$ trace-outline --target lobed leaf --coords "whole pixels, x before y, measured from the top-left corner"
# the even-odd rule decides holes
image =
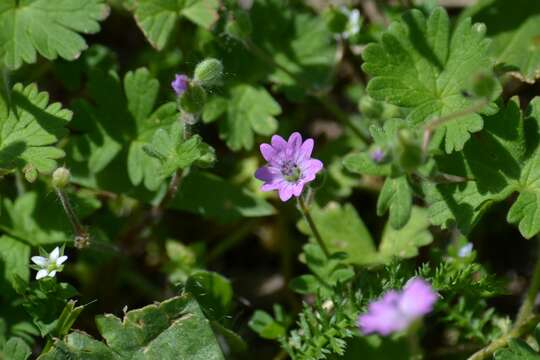
[[[64,151],[54,146],[67,132],[64,126],[71,120],[72,112],[62,108],[60,103],[49,104],[49,95],[45,92],[40,92],[34,83],[25,87],[21,84],[16,84],[11,93],[11,104],[7,116],[0,116],[0,167],[6,170],[10,170],[14,168],[22,168],[27,164],[40,172],[51,173],[57,166],[56,160],[64,157]]]
[[[84,39],[79,33],[90,34],[98,32],[100,28],[99,22],[108,16],[109,9],[103,0],[5,0],[0,3],[0,64],[4,64],[11,69],[17,69],[24,63],[36,63],[36,52],[50,60],[55,59],[59,56],[68,60],[73,60],[78,58],[87,45]]]
[[[471,17],[475,21],[484,23],[487,27],[486,35],[493,39],[489,52],[495,57],[497,65],[509,71],[525,82],[534,83],[540,76],[540,3],[536,1],[518,0],[510,2],[505,0],[481,0],[463,12],[462,17]]]
[[[225,121],[221,122],[220,131],[220,136],[226,139],[226,143],[232,150],[237,151],[243,149],[249,150],[253,148],[254,142],[254,133],[262,135],[268,136],[276,132],[278,125],[275,116],[281,114],[281,107],[265,89],[261,87],[257,87],[245,84],[240,84],[231,88],[227,104],[227,109],[225,113]]]
[[[469,18],[461,22],[451,31],[448,15],[441,7],[435,9],[427,19],[419,10],[413,10],[405,13],[400,20],[393,22],[377,44],[369,44],[363,54],[365,62],[363,66],[364,71],[372,76],[367,88],[370,96],[377,100],[385,101],[409,110],[406,120],[416,126],[421,126],[435,118],[467,110],[474,105],[474,100],[461,94],[467,89],[472,78],[480,72],[491,68],[493,64],[488,55],[489,42],[485,37],[485,28],[477,24],[472,25]],[[444,146],[447,153],[463,149],[471,134],[480,131],[483,126],[481,111],[488,111],[488,106],[480,111],[471,112],[443,125],[438,129],[438,133],[444,133]]]
[[[179,19],[186,18],[198,25],[205,28],[210,28],[218,19],[218,14],[219,0],[139,0],[134,14],[137,23],[150,43],[158,50],[162,50],[165,46],[171,35]]]
[[[175,297],[158,304],[148,306],[127,312],[122,320],[113,315],[105,315],[97,317],[96,321],[99,332],[105,338],[105,343],[96,340],[84,333],[76,331],[68,335],[63,339],[57,339],[49,352],[39,357],[40,360],[96,359],[127,360],[189,359],[198,360],[220,360],[224,359],[223,355],[209,322],[205,317],[196,301],[190,295],[186,294],[181,296]]]
[[[524,237],[530,238],[540,231],[540,98],[534,98],[523,116],[516,101],[511,101],[496,115],[486,118],[486,128],[476,137],[466,145],[462,153],[439,157],[437,161],[440,169],[444,172],[462,177],[467,180],[463,183],[439,184],[425,183],[424,188],[430,206],[429,211],[433,223],[445,227],[455,221],[462,231],[467,233],[479,219],[485,210],[494,203],[504,200],[514,192],[519,192],[518,197],[510,209],[507,219],[510,223],[516,224]]]

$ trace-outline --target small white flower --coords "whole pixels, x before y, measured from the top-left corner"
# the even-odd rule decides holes
[[[357,9],[349,10],[345,8],[345,13],[348,17],[348,21],[345,32],[343,32],[342,36],[346,39],[350,37],[354,36],[360,32],[362,23],[361,15],[359,10]]]
[[[473,245],[472,243],[468,243],[464,245],[458,250],[458,255],[460,258],[464,258],[469,256],[471,253],[473,249]]]
[[[45,277],[54,277],[57,272],[63,271],[63,263],[69,258],[65,255],[61,256],[59,247],[56,247],[47,257],[39,256],[33,256],[31,259],[33,263],[37,265],[38,271],[36,275],[36,279],[39,280]]]

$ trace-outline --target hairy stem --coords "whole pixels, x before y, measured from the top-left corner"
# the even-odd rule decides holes
[[[350,129],[353,133],[366,142],[370,142],[370,139],[355,126],[351,121],[349,116],[330,98],[324,94],[319,93],[311,87],[311,85],[302,78],[277,62],[265,51],[249,40],[248,40],[243,43],[249,51],[250,51],[261,60],[269,65],[282,71],[288,75],[310,95],[320,102],[320,104],[335,117],[337,121],[338,121]]]
[[[440,117],[426,124],[424,130],[422,148],[425,154],[434,131],[440,127],[450,122],[458,119],[466,115],[477,112],[483,108],[488,104],[488,100],[485,99],[478,102],[463,110]]]
[[[531,281],[526,297],[518,313],[513,327],[510,332],[495,340],[486,347],[473,354],[468,360],[480,360],[489,358],[495,351],[507,345],[510,340],[526,335],[540,322],[540,315],[535,314],[533,312],[537,295],[540,289],[540,254],[538,254]]]
[[[507,345],[513,339],[519,338],[531,332],[534,328],[540,321],[540,315],[533,315],[524,320],[519,327],[514,327],[511,331],[490,343],[489,345],[481,349],[468,358],[468,360],[479,360],[490,359],[493,353],[497,350]]]
[[[90,235],[80,221],[72,206],[68,197],[64,190],[59,188],[55,188],[56,193],[71,224],[75,235],[75,246],[78,248],[83,248],[89,245]]]
[[[151,229],[160,222],[166,209],[174,199],[177,193],[183,178],[189,171],[189,168],[184,170],[178,169],[172,176],[167,187],[165,194],[160,201],[149,210],[145,212],[139,220],[134,222],[124,233],[121,238],[126,242],[139,237],[141,232],[147,228]],[[196,115],[184,112],[179,108],[179,112],[180,112],[178,120],[183,127],[183,135],[184,141],[189,139],[192,135],[192,126],[196,120]]]
[[[311,215],[308,206],[301,195],[298,200],[299,207],[311,230],[311,231],[315,238],[318,244],[321,248],[327,258],[330,257],[330,253],[319,232],[313,219]]]

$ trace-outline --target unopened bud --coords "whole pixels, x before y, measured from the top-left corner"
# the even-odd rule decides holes
[[[67,168],[63,167],[59,167],[53,172],[52,177],[52,184],[55,188],[59,188],[60,189],[65,187],[69,184],[70,180],[70,172]]]
[[[204,87],[217,85],[220,83],[223,73],[223,65],[219,60],[212,58],[203,61],[199,63],[195,69],[194,74],[194,81],[198,83]]]

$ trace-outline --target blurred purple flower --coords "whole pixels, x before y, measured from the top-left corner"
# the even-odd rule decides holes
[[[385,156],[385,155],[384,151],[380,148],[376,148],[372,153],[371,151],[371,157],[374,162],[379,163],[383,161]]]
[[[294,132],[286,142],[280,135],[272,135],[271,145],[264,143],[260,145],[260,150],[264,158],[269,164],[258,169],[255,174],[256,179],[264,181],[261,190],[266,192],[276,190],[279,192],[279,196],[282,201],[288,201],[292,196],[299,197],[303,191],[304,185],[314,180],[318,172],[322,170],[324,164],[319,160],[311,158],[314,143],[313,139],[308,139],[303,142],[301,136],[298,132]]]
[[[182,95],[187,89],[190,81],[189,77],[183,74],[176,74],[175,76],[175,80],[172,81],[171,84],[172,87],[178,96]]]
[[[358,317],[358,325],[361,331],[365,334],[378,333],[385,336],[395,332],[404,330],[410,326],[414,321],[432,311],[434,305],[437,300],[437,293],[432,289],[431,285],[424,280],[416,277],[409,280],[404,289],[400,292],[392,290],[388,292],[380,299],[370,304],[367,313]]]

